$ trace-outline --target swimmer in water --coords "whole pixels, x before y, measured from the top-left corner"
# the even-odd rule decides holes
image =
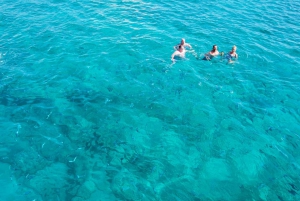
[[[171,56],[171,60],[174,61],[175,61],[174,57],[176,56],[182,58],[186,57],[185,56],[185,52],[186,52],[185,48],[181,45],[179,45],[178,50],[175,51]]]
[[[175,51],[176,50],[179,50],[179,47],[180,45],[184,47],[183,48],[189,47],[187,48],[192,48],[192,46],[190,44],[186,43],[184,38],[182,38],[180,43],[178,45],[174,46]]]
[[[236,59],[238,58],[238,54],[236,52],[237,48],[235,45],[231,48],[233,49],[229,52],[227,54],[225,58],[228,59],[228,63],[233,63],[234,62],[233,59],[237,60]]]
[[[202,59],[206,60],[210,60],[214,57],[219,55],[219,51],[217,49],[217,45],[213,45],[212,50],[210,52],[206,53],[204,58]]]

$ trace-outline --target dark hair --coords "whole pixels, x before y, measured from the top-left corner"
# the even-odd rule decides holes
[[[181,45],[179,45],[178,48],[179,49],[183,46]]]
[[[213,45],[213,48],[216,46],[218,45]]]

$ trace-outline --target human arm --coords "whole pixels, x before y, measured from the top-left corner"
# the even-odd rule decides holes
[[[204,54],[204,56],[206,59],[207,60],[211,60],[211,55],[212,57],[211,52],[208,52]]]
[[[192,48],[192,47],[189,43],[185,43],[185,46],[189,47],[187,48]]]
[[[171,56],[171,60],[174,61],[175,61],[174,58],[177,54],[178,56],[178,51],[175,51]]]
[[[210,56],[211,54],[210,50],[209,52],[205,53],[205,56]]]

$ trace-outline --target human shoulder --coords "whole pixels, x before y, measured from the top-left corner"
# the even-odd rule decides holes
[[[173,56],[180,54],[182,54],[177,50],[176,49],[172,55]]]
[[[174,49],[177,50],[180,48],[178,47],[182,44],[178,44],[174,46]]]

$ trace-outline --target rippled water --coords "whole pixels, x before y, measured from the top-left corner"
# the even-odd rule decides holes
[[[0,170],[1,200],[73,200],[185,200],[238,200],[299,200],[300,183],[299,179],[300,159],[300,73],[300,25],[299,1],[196,1],[185,2],[173,0],[169,1],[154,0],[147,2],[138,0],[116,1],[65,1],[61,0],[43,1],[14,1],[2,0],[0,10],[0,94]],[[214,44],[218,44],[220,51],[228,52],[235,44],[240,58],[232,65],[218,58],[211,61],[199,60]],[[186,58],[172,63],[170,57],[174,50],[173,46],[183,37],[194,47],[186,53]]]

